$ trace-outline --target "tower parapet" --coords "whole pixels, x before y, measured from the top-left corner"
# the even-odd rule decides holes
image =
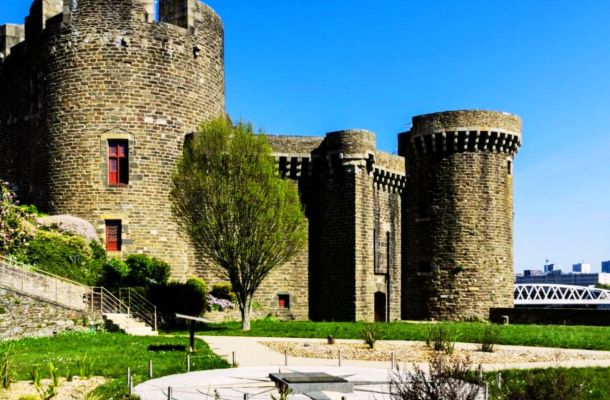
[[[405,157],[408,177],[403,206],[404,245],[403,294],[403,317],[407,319],[488,319],[489,307],[511,307],[513,303],[512,287],[513,283],[512,226],[513,221],[512,176],[513,158],[521,143],[521,120],[513,115],[494,111],[468,110],[430,114],[414,117],[412,131],[399,135],[399,153]]]
[[[24,41],[25,39],[25,29],[24,25],[16,24],[6,24],[4,25],[0,25],[0,62],[8,56],[11,52],[11,48]]]

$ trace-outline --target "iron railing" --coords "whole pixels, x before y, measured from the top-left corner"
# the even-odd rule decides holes
[[[119,298],[123,303],[127,304],[130,314],[136,318],[140,319],[148,325],[152,327],[155,332],[157,329],[157,307],[149,301],[142,295],[132,288],[119,288]]]

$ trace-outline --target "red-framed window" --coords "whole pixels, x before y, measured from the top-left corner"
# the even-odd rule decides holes
[[[290,296],[287,294],[279,294],[278,297],[278,308],[283,309],[289,309],[290,307]]]
[[[122,229],[122,225],[120,220],[105,220],[106,238],[106,251],[121,251],[122,244],[121,239]]]
[[[127,185],[129,177],[128,146],[128,140],[108,140],[108,183],[111,185]]]

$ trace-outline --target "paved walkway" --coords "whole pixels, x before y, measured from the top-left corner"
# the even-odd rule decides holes
[[[353,392],[349,392],[348,400],[389,400],[390,362],[347,360],[338,360],[289,357],[272,350],[260,343],[264,341],[288,341],[306,343],[326,343],[324,339],[265,338],[249,337],[197,336],[209,344],[211,349],[231,363],[234,357],[239,367],[225,370],[201,371],[164,377],[147,381],[137,386],[134,391],[144,400],[191,400],[219,398],[223,400],[242,400],[246,394],[249,399],[268,399],[271,394],[279,396],[269,377],[270,373],[311,372],[324,372],[345,379],[353,384]],[[483,366],[485,370],[516,368],[554,367],[558,366],[575,367],[610,366],[610,358],[603,360],[594,360],[590,359],[558,362],[546,362],[503,364],[488,364]],[[295,394],[290,397],[297,400],[315,399],[338,400],[347,394],[324,391],[304,394]],[[569,354],[573,353],[609,356],[610,352],[606,352],[549,348],[534,348],[538,351],[554,354],[560,352]],[[533,348],[523,346],[496,346],[500,349],[504,348],[519,351]],[[476,348],[476,344],[457,343],[456,349]],[[402,369],[413,370],[413,363],[401,363]],[[362,343],[362,340],[336,340],[340,343]],[[382,343],[397,343],[392,341],[378,341]],[[480,398],[485,397],[481,391]]]
[[[270,338],[252,337],[199,336],[197,336],[207,343],[214,352],[231,363],[235,352],[236,363],[241,367],[270,366],[286,366],[285,355],[272,350],[259,342],[286,341],[306,343],[326,343],[325,339]],[[571,360],[555,362],[533,362],[490,364],[483,365],[484,370],[490,371],[505,369],[524,369],[554,367],[610,367],[610,357],[610,352],[534,347],[539,351],[554,354],[558,352],[567,353],[602,354],[609,357],[604,360]],[[293,357],[288,356],[288,365],[313,366],[338,366],[339,360]],[[341,366],[372,368],[380,368],[387,369],[391,367],[390,361],[341,360]],[[495,345],[499,349],[527,350],[533,347],[521,346]],[[476,344],[458,343],[455,349],[476,347]],[[362,343],[362,340],[352,340],[338,339],[336,343]],[[378,341],[378,343],[400,343],[400,341]],[[404,366],[411,370],[413,363],[408,363]]]

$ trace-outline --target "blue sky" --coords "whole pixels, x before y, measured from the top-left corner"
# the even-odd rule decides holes
[[[392,152],[397,148],[396,133],[405,130],[413,115],[443,110],[479,108],[505,111],[521,115],[524,125],[524,144],[515,162],[515,268],[518,272],[526,267],[541,267],[546,258],[567,268],[578,261],[590,262],[597,271],[602,259],[610,259],[610,23],[610,3],[605,0],[435,0],[423,1],[389,0],[375,2],[359,0],[258,0],[208,0],[208,4],[218,11],[224,20],[226,39],[227,108],[232,117],[246,119],[270,133],[321,135],[329,131],[348,128],[365,128],[377,132],[378,148]],[[22,21],[31,1],[24,0],[0,1],[0,23]]]

